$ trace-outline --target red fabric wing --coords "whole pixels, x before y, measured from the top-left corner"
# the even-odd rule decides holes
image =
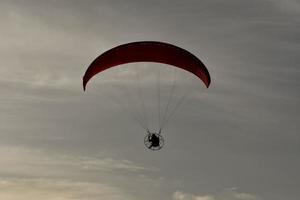
[[[85,73],[83,80],[83,87],[85,91],[87,82],[95,75],[107,69],[118,65],[135,62],[154,62],[166,64],[180,68],[181,68],[192,73],[201,79],[208,88],[210,84],[210,76],[208,71],[204,64],[195,56],[189,52],[179,47],[169,44],[160,42],[150,41],[143,41],[141,42],[135,42],[121,45],[111,49],[107,51],[94,60],[88,68]]]

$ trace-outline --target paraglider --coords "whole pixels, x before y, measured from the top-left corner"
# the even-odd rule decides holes
[[[166,64],[166,66],[171,66],[175,67],[180,68],[193,74],[201,80],[208,89],[211,81],[209,72],[203,63],[194,55],[186,50],[171,44],[161,42],[153,41],[142,41],[140,42],[134,42],[121,45],[113,48],[105,52],[95,59],[90,65],[87,69],[83,77],[83,89],[86,90],[87,84],[91,78],[97,74],[102,72],[110,68],[124,64],[140,62],[150,62]],[[144,140],[145,144],[149,149],[154,150],[160,150],[164,142],[163,138],[161,135],[161,128],[156,132],[150,132],[147,128],[147,135]]]

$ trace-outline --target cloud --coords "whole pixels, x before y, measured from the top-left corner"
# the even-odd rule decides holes
[[[0,179],[0,199],[11,200],[30,200],[34,199],[51,200],[94,200],[98,199],[113,200],[120,200],[135,199],[118,188],[107,185],[98,183],[84,182],[77,182],[66,180],[40,179]]]
[[[146,167],[137,164],[131,161],[123,159],[117,159],[109,157],[101,156],[74,156],[57,154],[46,152],[39,150],[30,149],[18,147],[1,147],[0,150],[1,164],[0,169],[0,173],[9,174],[17,174],[42,177],[67,175],[76,174],[79,172],[103,172],[108,173],[106,172],[129,173],[127,172],[142,174],[147,171],[155,171],[156,169],[150,167]]]
[[[161,177],[153,177],[153,172],[157,172],[157,168],[143,166],[132,161],[109,156],[102,153],[89,156],[76,156],[69,154],[50,152],[38,149],[19,147],[0,147],[0,199],[11,200],[43,199],[48,200],[63,200],[80,199],[85,200],[104,199],[108,200],[129,199],[135,199],[131,197],[144,196],[143,187],[150,187],[159,188],[165,180]]]
[[[224,192],[219,193],[221,194],[215,195],[198,195],[186,193],[180,191],[176,191],[173,195],[173,200],[258,200],[260,199],[256,196],[252,194],[245,193],[241,193],[234,190],[227,190]]]
[[[290,12],[296,14],[300,14],[300,2],[296,0],[283,0],[285,1],[279,0],[267,0],[269,1],[273,3],[274,3],[274,5],[282,10],[282,11],[287,12],[285,11]]]
[[[199,196],[191,194],[185,193],[178,191],[176,191],[173,195],[173,200],[215,200],[214,196],[209,195]]]

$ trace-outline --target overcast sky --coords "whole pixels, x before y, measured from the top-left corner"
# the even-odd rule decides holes
[[[148,0],[25,0],[0,0],[0,199],[11,200],[41,199],[46,200],[122,200],[283,200],[298,200],[300,196],[300,134],[300,82],[300,0],[294,0]],[[156,153],[145,149],[143,142],[145,131],[133,120],[128,111],[111,100],[108,96],[122,94],[111,83],[121,83],[120,77],[126,76],[121,69],[98,76],[85,93],[82,89],[82,77],[87,67],[98,55],[117,45],[140,40],[152,40],[168,42],[186,49],[201,59],[209,70],[212,80],[210,88],[205,91],[205,95],[194,95],[186,99],[163,133],[166,140],[166,146]],[[137,69],[136,65],[125,69],[131,72]],[[157,85],[147,84],[151,89]],[[193,91],[194,87],[187,89]]]

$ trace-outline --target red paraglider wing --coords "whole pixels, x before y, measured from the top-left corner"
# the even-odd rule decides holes
[[[166,64],[177,67],[183,69],[192,73],[201,79],[208,88],[210,84],[210,76],[208,71],[204,64],[195,56],[189,52],[179,47],[169,44],[160,42],[150,41],[144,41],[140,42],[135,42],[121,45],[111,49],[107,51],[94,60],[88,68],[83,78],[83,87],[85,91],[87,82],[95,75],[107,69],[118,65],[135,62],[154,62]]]

